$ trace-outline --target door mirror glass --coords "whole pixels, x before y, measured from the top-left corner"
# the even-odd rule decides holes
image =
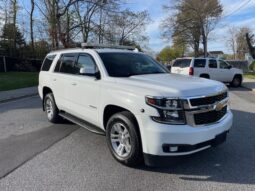
[[[79,74],[80,73],[81,75],[85,75],[86,73],[85,68],[80,68]]]
[[[88,68],[90,67],[86,68],[82,67],[84,68],[80,68],[80,73],[81,75],[85,75],[94,76],[96,72],[95,68]]]

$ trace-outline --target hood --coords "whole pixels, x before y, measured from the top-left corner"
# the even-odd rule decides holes
[[[223,83],[215,81],[202,78],[176,74],[148,74],[146,75],[142,75],[132,76],[128,78],[121,78],[117,80],[117,83],[120,83],[124,85],[129,85],[131,88],[135,86],[137,87],[146,93],[149,91],[152,96],[162,96],[177,97],[192,96],[196,96],[214,94],[223,90],[227,89]]]

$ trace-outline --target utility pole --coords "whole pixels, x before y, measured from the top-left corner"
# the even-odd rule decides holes
[[[7,72],[6,62],[6,58],[7,57],[3,56],[3,60],[4,68],[4,72]]]

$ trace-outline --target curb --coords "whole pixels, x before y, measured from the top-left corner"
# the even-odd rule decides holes
[[[10,98],[6,99],[0,100],[0,104],[3,103],[4,103],[17,100],[30,97],[36,96],[39,94],[37,93],[32,93],[34,94],[30,94],[17,97]]]
[[[242,87],[253,92],[255,92],[255,89],[247,87],[247,86],[242,85],[241,87]]]

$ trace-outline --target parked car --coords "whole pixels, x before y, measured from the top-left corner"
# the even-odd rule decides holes
[[[60,50],[49,53],[44,60],[39,77],[38,91],[43,103],[43,107],[49,121],[55,123],[61,121],[61,117],[69,120],[95,133],[105,135],[110,152],[117,161],[129,166],[135,166],[144,161],[148,166],[168,161],[168,157],[192,154],[217,145],[225,141],[228,132],[232,125],[233,116],[228,104],[229,97],[226,86],[220,82],[188,76],[172,74],[153,59],[145,54],[126,50],[101,48],[97,49],[89,48],[84,48]]]
[[[237,87],[241,86],[243,78],[243,71],[239,69],[235,68],[234,68],[225,61],[223,60],[211,58],[181,58],[176,60],[173,64],[171,71],[173,73],[188,75],[198,76],[199,77],[206,78],[219,81],[226,83],[230,83],[232,86]]]

